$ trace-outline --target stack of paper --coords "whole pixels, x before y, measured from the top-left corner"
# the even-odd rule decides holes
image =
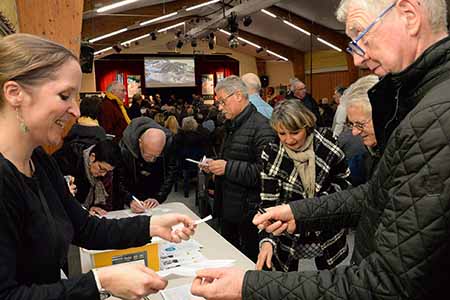
[[[191,285],[189,284],[185,284],[187,285],[183,285],[173,288],[164,290],[160,292],[164,300],[198,300],[203,299],[205,298],[193,296],[190,292]]]

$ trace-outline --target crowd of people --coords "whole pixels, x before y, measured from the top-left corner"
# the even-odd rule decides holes
[[[443,295],[449,282],[450,220],[450,103],[447,96],[450,74],[445,0],[406,0],[388,1],[342,0],[337,11],[338,20],[346,23],[346,32],[352,39],[347,50],[352,56],[356,65],[370,68],[374,74],[362,77],[347,87],[336,86],[331,104],[327,99],[316,102],[299,79],[291,80],[288,95],[265,101],[261,96],[261,81],[255,73],[227,77],[216,84],[214,105],[206,105],[196,93],[187,102],[172,95],[167,99],[134,95],[128,108],[124,103],[126,89],[121,82],[112,82],[107,88],[104,99],[95,96],[82,99],[79,107],[76,99],[81,83],[81,71],[76,57],[61,45],[32,35],[14,34],[0,40],[0,125],[4,130],[0,131],[0,241],[0,299],[94,299],[111,294],[124,299],[138,299],[165,288],[168,282],[146,267],[137,265],[114,265],[62,280],[59,271],[65,268],[69,243],[91,249],[119,249],[146,244],[154,235],[173,242],[189,239],[195,232],[194,222],[185,215],[140,216],[118,220],[98,218],[110,211],[128,207],[137,214],[166,201],[176,183],[182,178],[184,196],[189,197],[190,179],[201,173],[208,177],[208,189],[213,200],[210,209],[218,221],[220,234],[255,263],[255,270],[244,271],[237,268],[209,269],[198,271],[191,288],[192,294],[209,299],[430,299]],[[350,266],[342,263],[350,254],[347,236],[350,229],[355,229],[355,244]],[[300,272],[300,259],[314,259],[318,272]],[[50,157],[40,146],[61,143],[62,147]],[[63,139],[64,128],[71,120],[77,121]],[[175,231],[171,227],[180,223],[185,225]],[[200,161],[198,167],[185,159]]]

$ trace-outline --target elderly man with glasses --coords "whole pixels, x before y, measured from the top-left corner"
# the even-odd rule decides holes
[[[175,145],[172,134],[167,128],[161,126],[152,119],[145,117],[139,117],[132,120],[130,124],[125,130],[122,138],[119,144],[121,152],[122,163],[119,171],[121,179],[125,186],[137,199],[133,199],[129,204],[133,212],[139,213],[144,212],[146,208],[151,208],[158,205],[166,200],[171,190],[176,178],[177,167],[176,162],[176,152]],[[142,202],[138,199],[147,199]]]
[[[255,217],[253,221],[258,227],[277,235],[284,231],[304,233],[337,226],[348,227],[356,226],[355,246],[351,264],[331,271],[278,273],[272,272],[242,271],[238,269],[203,270],[198,272],[192,287],[193,294],[215,299],[440,299],[448,293],[450,260],[450,42],[447,31],[447,6],[445,0],[398,0],[394,2],[382,0],[342,0],[337,11],[338,20],[346,22],[346,33],[355,40],[349,46],[356,65],[366,66],[383,78],[369,92],[377,141],[385,151],[372,177],[367,184],[327,196],[270,208],[264,213]]]
[[[215,199],[215,212],[220,218],[221,232],[224,237],[251,259],[256,262],[259,251],[258,244],[258,233],[256,228],[252,223],[252,218],[256,214],[260,199],[259,193],[260,189],[260,173],[262,169],[262,162],[261,155],[263,148],[275,139],[275,134],[269,124],[268,119],[258,112],[253,104],[248,101],[248,90],[243,80],[236,76],[229,76],[218,83],[215,89],[217,95],[216,104],[227,120],[225,124],[225,138],[218,158],[214,160],[207,160],[207,165],[201,165],[204,171],[214,174],[216,182]]]

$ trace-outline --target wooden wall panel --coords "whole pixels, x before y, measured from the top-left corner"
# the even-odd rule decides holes
[[[334,92],[335,87],[339,85],[347,86],[351,83],[350,78],[351,74],[347,71],[341,71],[337,72],[318,73],[312,75],[312,94],[314,98],[318,101],[325,97],[331,100]],[[310,85],[310,77],[311,76],[307,75],[305,84],[308,86]]]

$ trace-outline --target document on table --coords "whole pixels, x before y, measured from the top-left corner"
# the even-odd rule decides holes
[[[203,299],[205,298],[201,297],[194,296],[190,293],[191,285],[192,284],[185,284],[187,285],[183,285],[176,287],[164,290],[160,292],[164,300],[198,300]]]
[[[224,259],[220,260],[205,260],[197,263],[187,264],[182,266],[169,269],[156,272],[160,277],[167,277],[170,275],[174,275],[184,277],[195,277],[198,270],[210,268],[219,268],[230,267],[234,265],[235,260],[229,259]]]

